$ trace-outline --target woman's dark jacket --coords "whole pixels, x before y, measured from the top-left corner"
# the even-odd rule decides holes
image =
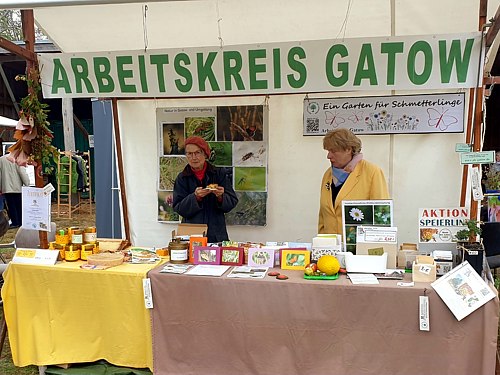
[[[207,238],[209,242],[217,242],[229,240],[226,228],[225,218],[224,214],[231,211],[238,204],[238,199],[232,185],[232,175],[222,168],[216,167],[207,162],[207,166],[204,179],[200,182],[193,173],[189,164],[177,177],[174,184],[173,205],[174,211],[178,213],[182,218],[182,222],[186,223],[207,224],[208,228]],[[217,184],[224,187],[223,202],[218,202],[217,197],[213,194],[209,194],[200,201],[197,201],[194,192],[197,187],[205,188],[208,184]]]

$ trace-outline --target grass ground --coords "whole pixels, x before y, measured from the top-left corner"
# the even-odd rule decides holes
[[[56,223],[57,228],[78,227],[84,228],[90,226],[95,226],[95,211],[90,211],[88,206],[84,207],[80,212],[76,211],[72,214],[72,218],[64,217],[58,217],[57,214],[52,213],[52,220]],[[12,359],[8,339],[7,337],[2,351],[0,354],[0,375],[39,375],[38,366],[29,366],[21,368],[14,365]],[[0,239],[0,243],[8,243],[14,240],[17,229],[11,229]],[[14,250],[15,249],[2,249],[2,253],[7,260],[11,260]],[[3,318],[3,311],[0,311],[0,318]],[[56,212],[54,205],[52,211]]]

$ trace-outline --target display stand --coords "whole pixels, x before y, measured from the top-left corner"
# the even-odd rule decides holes
[[[72,213],[85,207],[90,214],[93,211],[90,156],[90,152],[78,152],[60,151],[57,160],[57,213],[58,217],[66,217],[71,219]],[[74,192],[75,184],[72,177],[76,170],[73,159],[74,154],[82,158],[85,162],[86,174],[86,180],[83,187]]]

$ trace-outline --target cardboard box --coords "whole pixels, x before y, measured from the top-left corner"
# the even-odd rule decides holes
[[[356,245],[356,255],[373,255],[372,250],[374,251],[380,248],[383,249],[383,252],[388,254],[387,259],[387,268],[392,269],[396,269],[397,254],[398,252],[396,244],[385,242],[358,242]]]
[[[349,252],[345,252],[345,258],[346,268],[347,272],[360,273],[385,273],[387,268],[387,253],[383,253],[383,255],[355,255]]]
[[[419,251],[415,250],[398,250],[398,255],[397,268],[405,269],[406,270],[411,270],[413,265],[413,263],[417,257]]]
[[[418,250],[417,245],[418,244],[412,243],[402,243],[400,246],[400,250],[412,250],[416,251]]]
[[[413,263],[412,268],[412,278],[414,282],[432,282],[436,280],[436,265],[432,256],[421,255],[417,255],[416,259]]]
[[[208,229],[207,225],[205,224],[198,224],[180,223],[177,228],[177,230],[173,230],[172,233],[172,238],[174,238],[178,236],[185,236],[198,235],[205,236]]]

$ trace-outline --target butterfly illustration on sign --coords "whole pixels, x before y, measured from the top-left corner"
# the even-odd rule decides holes
[[[348,121],[349,120],[354,123],[357,123],[363,120],[364,119],[363,114],[365,112],[361,111],[352,111],[352,114],[348,117]]]
[[[439,111],[433,108],[427,108],[427,112],[429,116],[428,124],[432,127],[438,128],[442,131],[444,131],[450,126],[454,124],[458,123],[458,119],[451,115],[446,114],[448,110]]]
[[[338,116],[338,112],[335,112],[325,111],[325,124],[334,127],[332,128],[336,128],[341,124],[345,123],[345,119],[342,117]]]

